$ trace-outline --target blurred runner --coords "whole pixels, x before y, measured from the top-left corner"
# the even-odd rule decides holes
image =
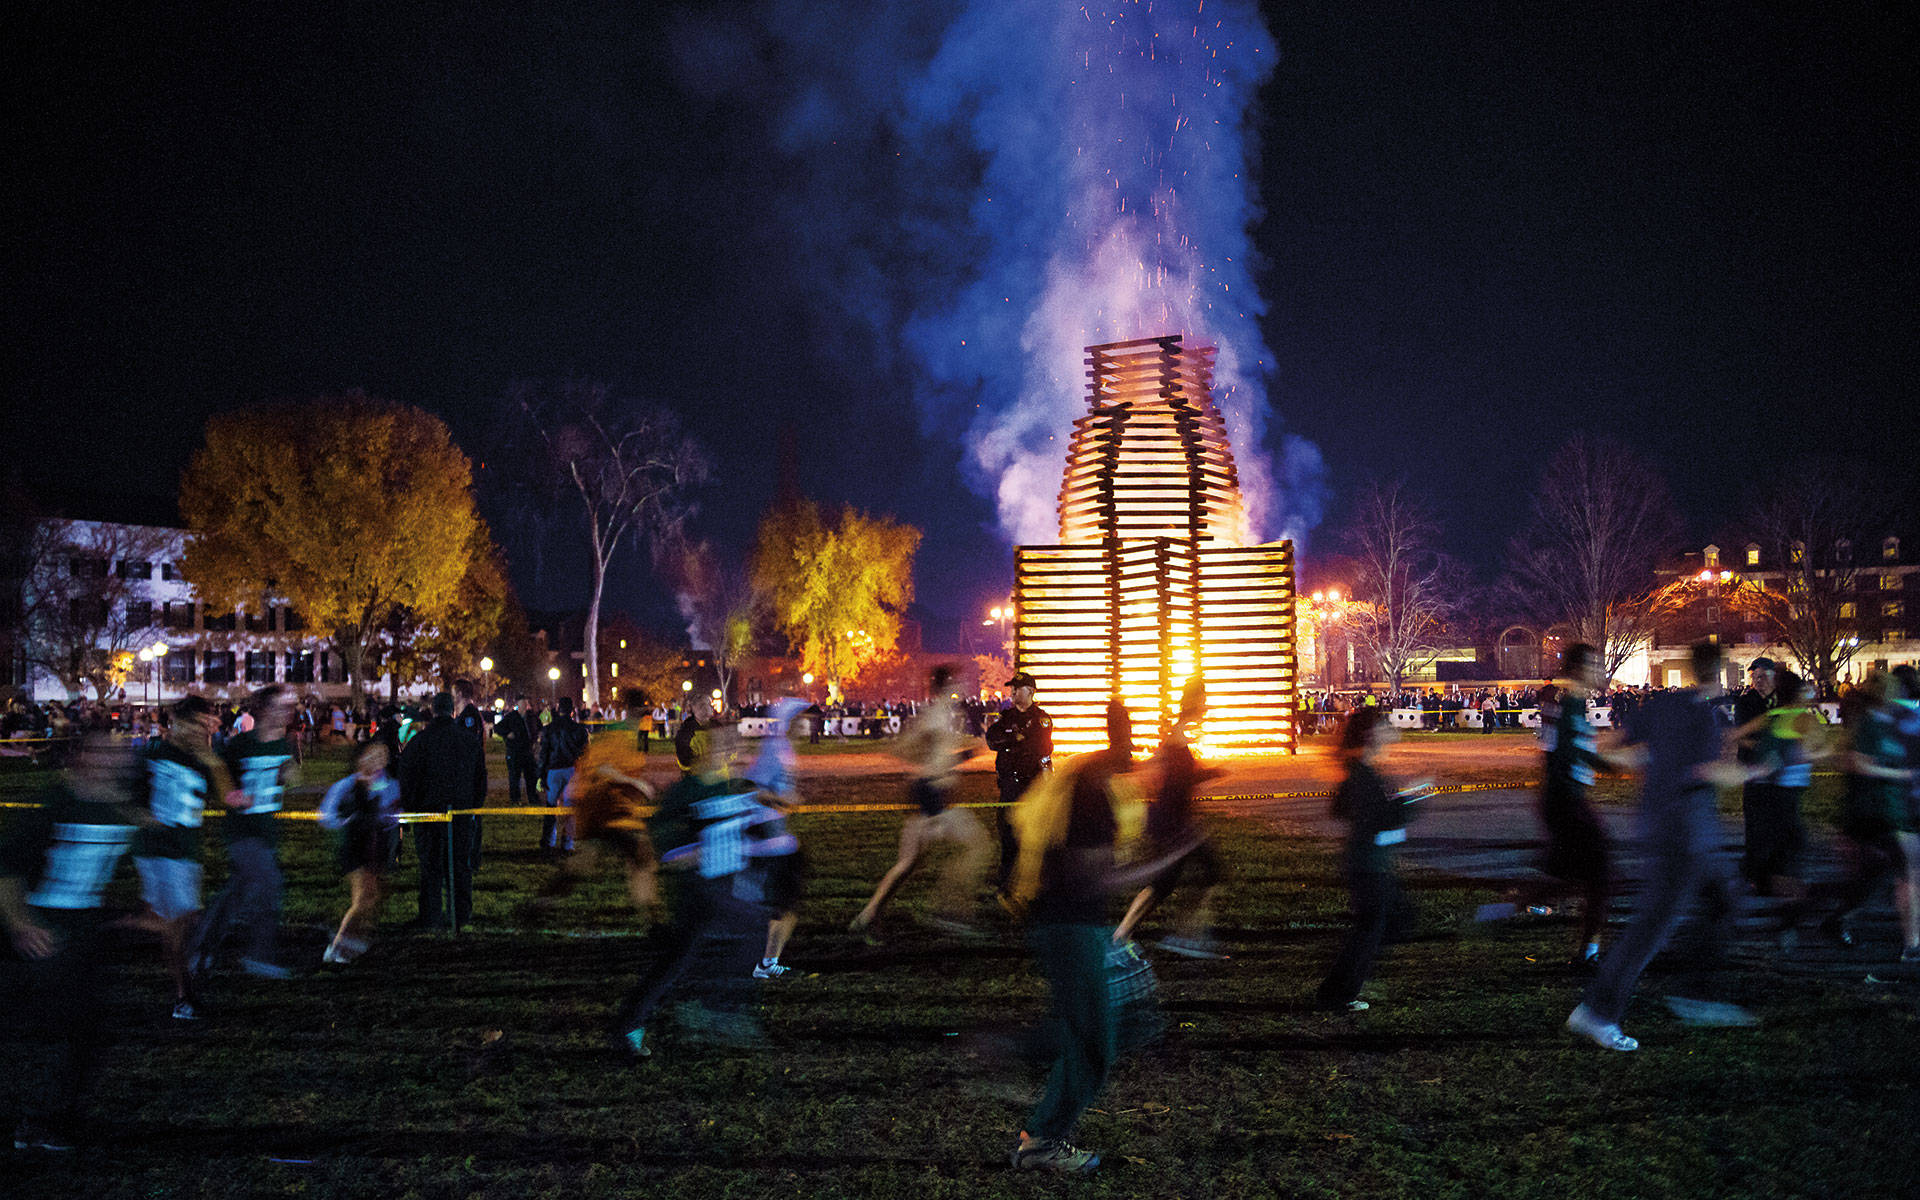
[[[122,857],[131,849],[137,824],[150,818],[131,801],[128,785],[135,765],[129,752],[104,732],[86,735],[72,756],[70,769],[47,788],[36,809],[11,821],[0,849],[0,912],[8,937],[0,965],[0,991],[10,1035],[26,1043],[9,1056],[7,1075],[15,1084],[22,1117],[13,1135],[15,1150],[58,1152],[73,1149],[81,1103],[103,1040],[104,1003],[100,939],[104,890]]]
[[[1339,748],[1348,771],[1332,802],[1332,814],[1349,824],[1344,865],[1352,909],[1351,930],[1315,997],[1320,1007],[1358,1012],[1370,1006],[1359,998],[1383,943],[1408,933],[1413,920],[1394,870],[1395,847],[1405,843],[1409,804],[1431,787],[1426,780],[1398,790],[1391,788],[1379,770],[1385,751],[1399,737],[1385,710],[1362,708],[1350,714]]]
[[[1694,685],[1677,692],[1656,694],[1632,713],[1621,747],[1644,747],[1645,762],[1640,822],[1648,872],[1628,927],[1606,952],[1581,1001],[1565,1021],[1568,1030],[1609,1050],[1636,1051],[1638,1042],[1620,1028],[1635,984],[1653,957],[1665,946],[1693,904],[1704,896],[1708,903],[1710,962],[1725,941],[1737,909],[1733,886],[1719,855],[1720,832],[1715,788],[1740,782],[1748,772],[1722,757],[1726,730],[1715,701],[1721,693],[1722,650],[1716,643],[1696,643],[1690,654]],[[1738,1007],[1673,996],[1668,1005],[1685,1021],[1710,1024],[1750,1024],[1753,1018]]]
[[[909,798],[919,809],[904,820],[896,863],[887,871],[864,907],[848,925],[851,932],[870,935],[895,890],[914,872],[930,849],[939,842],[955,842],[959,848],[941,875],[937,890],[936,909],[930,923],[943,931],[969,937],[979,933],[973,923],[977,887],[992,849],[984,829],[970,812],[950,805],[951,791],[957,781],[956,767],[967,756],[953,699],[947,692],[954,670],[943,664],[933,669],[930,678],[931,699],[896,741],[891,753],[915,765],[917,774],[909,789]]]
[[[1111,939],[1118,945],[1128,941],[1137,925],[1177,887],[1189,867],[1193,868],[1198,895],[1177,920],[1175,933],[1159,941],[1160,948],[1182,956],[1215,960],[1224,958],[1211,932],[1213,903],[1224,876],[1218,851],[1191,808],[1196,785],[1214,773],[1200,769],[1189,742],[1191,731],[1205,720],[1207,704],[1204,682],[1197,676],[1186,685],[1176,720],[1157,756],[1162,778],[1156,798],[1147,808],[1146,825],[1150,854],[1164,854],[1174,845],[1189,847],[1135,897]]]
[[[341,965],[352,962],[368,949],[386,893],[386,877],[397,843],[401,803],[399,783],[387,773],[388,752],[384,742],[370,741],[359,748],[352,773],[335,782],[325,793],[319,811],[319,824],[338,835],[337,863],[349,886],[350,904],[322,958],[323,963]]]

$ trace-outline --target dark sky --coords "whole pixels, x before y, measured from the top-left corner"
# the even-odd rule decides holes
[[[721,466],[703,497],[705,532],[742,546],[777,484],[784,428],[808,494],[894,513],[925,528],[919,608],[937,645],[1009,586],[1009,555],[961,478],[952,441],[922,436],[897,363],[869,368],[802,288],[767,209],[800,165],[771,153],[765,119],[682,89],[668,47],[686,9],[633,5],[334,6],[296,17],[286,5],[50,6],[10,19],[12,142],[7,200],[6,451],[34,485],[170,493],[209,413],[265,398],[359,388],[437,410],[474,447],[507,380],[575,372],[679,409]],[[1913,124],[1905,101],[1916,47],[1911,10],[1899,5],[1750,5],[1268,5],[1281,63],[1261,99],[1265,328],[1278,368],[1271,397],[1286,426],[1320,444],[1339,523],[1341,495],[1370,475],[1410,474],[1447,510],[1453,547],[1490,573],[1547,455],[1575,431],[1617,436],[1656,458],[1700,536],[1731,516],[1758,463],[1842,450],[1912,475]],[[577,602],[585,586],[564,564],[535,581],[512,544],[530,604]],[[636,613],[670,612],[635,557],[616,594]]]

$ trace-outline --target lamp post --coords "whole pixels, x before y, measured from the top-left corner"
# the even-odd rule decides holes
[[[142,648],[138,653],[139,660],[146,664],[145,688],[143,690],[145,700],[150,708],[152,703],[151,699],[154,669],[154,655],[151,648]]]
[[[479,665],[483,673],[484,686],[489,702],[492,698],[490,675],[494,665],[493,659],[484,655],[479,661]]]
[[[557,683],[561,674],[560,669],[557,667],[550,667],[547,674],[550,681],[551,698],[554,705],[557,709]]]

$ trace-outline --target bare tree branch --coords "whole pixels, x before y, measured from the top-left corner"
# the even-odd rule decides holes
[[[1543,625],[1567,623],[1579,639],[1599,648],[1609,681],[1627,659],[1651,642],[1657,622],[1680,601],[1672,589],[1659,586],[1654,567],[1676,547],[1681,528],[1664,480],[1644,459],[1616,444],[1576,438],[1561,449],[1549,466],[1538,489],[1528,526],[1509,546],[1509,586],[1520,607]]]

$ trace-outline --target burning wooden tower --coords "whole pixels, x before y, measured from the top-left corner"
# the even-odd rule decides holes
[[[1088,347],[1089,413],[1075,421],[1059,503],[1061,545],[1016,548],[1016,663],[1039,678],[1058,750],[1067,754],[1105,746],[1104,706],[1111,696],[1123,698],[1142,742],[1171,726],[1185,681],[1198,672],[1205,677],[1210,703],[1203,748],[1212,755],[1293,750],[1296,696],[1292,543],[1246,546],[1248,525],[1225,427],[1211,395],[1214,348],[1187,348],[1176,335]]]

